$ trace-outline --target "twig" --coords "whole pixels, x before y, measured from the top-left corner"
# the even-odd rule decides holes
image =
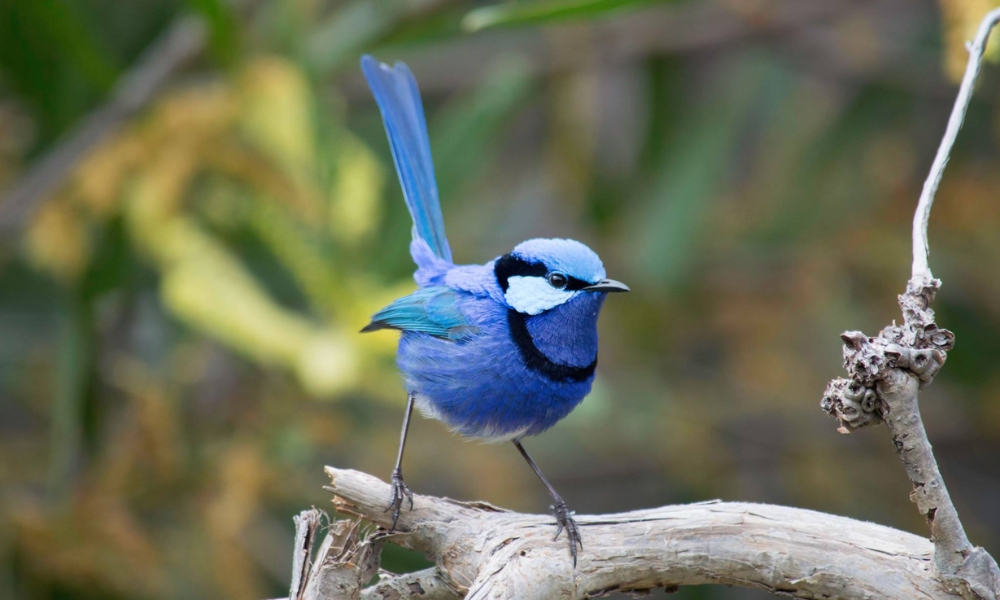
[[[813,598],[951,599],[930,567],[932,546],[926,539],[886,527],[802,509],[744,503],[709,502],[598,516],[576,516],[586,541],[575,570],[562,540],[552,541],[552,516],[517,514],[482,503],[462,503],[442,498],[416,495],[414,509],[401,512],[398,532],[387,539],[423,553],[436,563],[437,569],[386,580],[394,585],[414,581],[440,581],[453,595],[441,588],[439,598],[504,598],[526,600],[590,598],[614,591],[645,591],[660,587],[674,592],[678,586],[711,583],[757,588],[796,597]],[[389,484],[365,473],[327,467],[337,513],[353,515],[387,528],[391,517],[383,509],[390,492]],[[363,591],[360,599],[397,598],[390,593],[379,595],[378,584]]]
[[[59,189],[76,166],[93,148],[115,132],[124,121],[145,106],[173,73],[202,51],[206,43],[207,33],[204,23],[198,17],[185,17],[179,19],[143,53],[134,67],[120,79],[107,103],[89,115],[51,151],[29,169],[0,200],[0,238],[17,233],[31,216],[40,202]]]
[[[964,121],[981,65],[984,52],[993,27],[1000,21],[1000,8],[989,13],[981,23],[974,41],[967,45],[970,56],[946,130],[923,188],[913,222],[913,258],[911,278],[911,284],[920,286],[933,279],[928,263],[929,247],[927,239],[928,222],[935,195],[955,141]]]
[[[967,536],[939,469],[923,424],[918,403],[919,388],[933,380],[954,344],[954,336],[949,330],[937,328],[931,304],[942,282],[933,278],[928,265],[927,227],[931,206],[957,134],[962,125],[989,34],[1000,19],[999,9],[988,14],[980,27],[975,41],[969,46],[970,58],[945,134],[924,186],[914,219],[912,274],[905,293],[898,297],[905,323],[886,327],[877,337],[869,337],[859,331],[842,334],[844,345],[844,363],[850,378],[835,380],[828,385],[821,407],[841,422],[841,432],[847,433],[864,426],[885,421],[912,485],[911,498],[928,522],[934,547],[934,566],[948,590],[966,598],[993,599],[1000,597],[1000,569],[995,561],[983,548],[973,547]]]

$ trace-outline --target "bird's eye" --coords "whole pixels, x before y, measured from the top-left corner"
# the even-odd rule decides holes
[[[553,287],[558,289],[562,289],[566,287],[568,283],[568,278],[564,275],[560,273],[550,273],[547,279],[549,284]]]

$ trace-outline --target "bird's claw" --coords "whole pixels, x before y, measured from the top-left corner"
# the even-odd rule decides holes
[[[387,512],[392,511],[392,525],[389,531],[391,534],[396,528],[396,526],[404,499],[408,500],[410,509],[413,510],[413,494],[405,483],[403,479],[401,471],[397,469],[393,471],[391,482],[391,496],[389,506],[382,512]]]
[[[578,527],[573,518],[575,513],[569,510],[564,501],[560,501],[550,507],[556,517],[557,525],[557,530],[555,535],[553,541],[557,540],[560,534],[565,530],[568,538],[573,565],[575,567],[577,563],[577,549],[583,550],[583,547]]]

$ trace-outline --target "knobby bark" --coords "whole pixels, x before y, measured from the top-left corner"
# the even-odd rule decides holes
[[[384,512],[390,485],[366,473],[327,467],[336,511],[380,526],[366,538],[355,538],[356,548],[348,553],[333,543],[335,559],[320,552],[313,564],[322,564],[337,574],[355,573],[355,584],[342,584],[338,595],[291,595],[298,600],[444,598],[544,600],[593,598],[614,591],[676,590],[679,586],[710,583],[752,587],[801,598],[938,599],[951,598],[932,565],[933,547],[927,539],[883,526],[802,509],[750,503],[710,502],[672,506],[617,514],[576,516],[586,543],[574,570],[563,540],[552,540],[553,517],[508,512],[484,503],[467,503],[416,494],[414,510],[401,513],[397,534],[386,534],[392,516]],[[437,567],[412,574],[386,577],[360,592],[372,570],[359,567],[363,557],[375,555],[367,549],[387,540],[424,553]],[[330,528],[339,531],[339,520]]]
[[[899,299],[904,321],[902,325],[892,324],[873,337],[854,331],[844,333],[844,365],[850,377],[833,380],[828,386],[821,407],[840,421],[840,432],[848,433],[865,426],[885,422],[912,485],[911,499],[926,518],[934,545],[934,568],[950,591],[969,599],[995,599],[1000,597],[1000,569],[994,559],[982,548],[974,547],[968,538],[941,474],[923,423],[918,402],[919,388],[932,382],[945,362],[956,340],[951,332],[937,326],[931,305],[942,283],[930,272],[927,236],[930,213],[936,192],[968,107],[990,33],[1000,20],[1000,8],[986,15],[969,47],[970,57],[946,130],[923,188],[915,213],[912,232],[913,256],[910,281]]]

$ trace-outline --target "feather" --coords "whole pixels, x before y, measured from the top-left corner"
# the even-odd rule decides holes
[[[361,67],[380,109],[406,202],[414,224],[414,237],[424,240],[436,257],[451,264],[452,258],[446,236],[435,177],[425,117],[416,80],[407,66],[399,61],[392,68],[369,55],[364,55],[361,60]]]
[[[436,286],[416,290],[414,293],[396,300],[373,316],[371,323],[360,331],[367,332],[382,329],[394,329],[422,333],[437,337],[455,341],[465,339],[477,332],[477,328],[472,325],[458,307],[459,292],[446,287]]]

